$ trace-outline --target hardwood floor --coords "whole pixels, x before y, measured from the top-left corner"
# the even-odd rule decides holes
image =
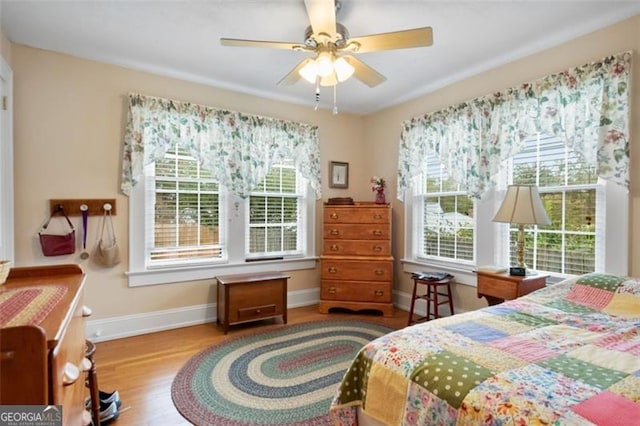
[[[190,425],[176,410],[171,399],[171,385],[174,377],[188,359],[205,348],[230,338],[272,329],[283,326],[281,320],[266,320],[231,327],[227,335],[223,334],[222,328],[212,323],[98,343],[95,356],[99,389],[106,391],[118,390],[122,401],[121,414],[113,426],[144,425]],[[288,324],[325,319],[363,319],[380,323],[392,328],[398,329],[406,326],[408,312],[396,309],[393,317],[387,318],[373,314],[359,314],[348,312],[332,313],[327,315],[318,313],[318,305],[288,309]]]

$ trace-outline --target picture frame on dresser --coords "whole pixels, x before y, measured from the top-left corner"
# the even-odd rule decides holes
[[[344,162],[330,161],[329,168],[329,188],[340,188],[344,189],[348,188],[349,167],[349,163]]]

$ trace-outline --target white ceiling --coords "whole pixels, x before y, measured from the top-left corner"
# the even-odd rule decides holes
[[[309,53],[283,50],[220,46],[220,37],[293,42],[302,42],[308,19],[303,0],[156,0],[99,0],[66,1],[0,0],[1,29],[12,42],[253,94],[313,106],[315,87],[303,80],[292,86],[276,86],[277,82]],[[387,77],[387,81],[373,89],[353,78],[337,86],[338,105],[341,112],[365,114],[414,98],[466,77],[574,38],[640,13],[640,0],[614,1],[521,1],[343,0],[337,20],[347,26],[352,37],[426,26],[433,27],[434,45],[430,47],[359,54],[359,58]],[[322,87],[320,107],[330,109],[333,104],[333,89]]]

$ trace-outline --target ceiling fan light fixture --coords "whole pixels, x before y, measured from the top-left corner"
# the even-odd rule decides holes
[[[322,77],[326,77],[333,73],[334,69],[333,59],[332,55],[328,52],[321,52],[318,56],[315,61],[316,69],[317,74]]]
[[[298,72],[303,79],[312,84],[316,83],[317,72],[317,68],[315,60],[309,60]]]
[[[334,63],[334,68],[337,79],[340,82],[344,82],[354,74],[355,69],[346,59],[342,57],[338,57]]]
[[[336,74],[332,72],[332,73],[326,76],[322,77],[321,76],[320,85],[323,86],[335,86],[338,84],[338,80]]]

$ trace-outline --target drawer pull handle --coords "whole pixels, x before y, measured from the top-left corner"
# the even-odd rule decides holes
[[[375,219],[382,219],[382,215],[380,214],[374,214],[373,217]]]
[[[378,252],[382,251],[382,247],[380,246],[374,246],[373,249],[374,252]]]
[[[92,309],[85,305],[83,305],[82,310],[82,316],[84,317],[88,317],[92,315]]]
[[[68,386],[73,384],[77,381],[80,376],[80,371],[77,366],[69,362],[67,362],[64,367],[64,369],[62,381],[64,386]]]
[[[377,229],[375,230],[373,230],[373,235],[376,236],[380,236],[382,235],[382,231]]]
[[[336,294],[336,287],[331,287],[328,289],[328,293],[331,294]]]
[[[330,250],[333,251],[337,251],[339,250],[339,246],[337,244],[333,244],[332,246],[331,244]]]
[[[384,274],[384,270],[382,269],[377,269],[373,272],[377,275],[382,275]]]
[[[7,361],[13,359],[15,355],[15,351],[10,350],[8,351],[1,351],[0,354],[0,361]]]
[[[256,311],[257,314],[260,314],[261,312],[260,308],[259,310],[258,308]]]
[[[90,370],[92,366],[92,362],[86,357],[85,356],[82,360],[82,369],[85,373],[86,372]]]
[[[337,268],[333,267],[330,267],[328,270],[328,272],[333,274],[336,273],[337,273]]]
[[[331,219],[338,219],[338,214],[334,212],[335,213],[331,213],[330,216]]]
[[[329,235],[339,235],[339,231],[336,229],[331,229],[329,233],[331,234]]]
[[[375,290],[374,294],[376,295],[374,296],[383,296],[384,292],[380,290]]]

